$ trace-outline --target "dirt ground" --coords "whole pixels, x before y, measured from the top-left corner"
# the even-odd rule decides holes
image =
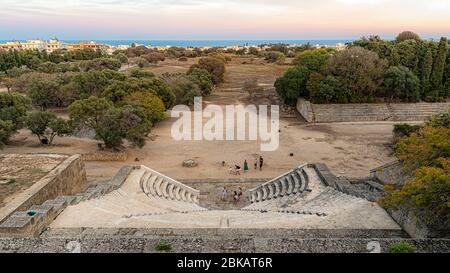
[[[130,149],[128,162],[86,162],[88,176],[90,181],[103,181],[113,176],[123,164],[142,164],[175,178],[232,178],[237,176],[228,173],[228,165],[238,164],[242,166],[245,159],[250,163],[250,171],[240,176],[244,178],[272,178],[305,162],[321,162],[327,164],[337,175],[358,176],[367,176],[370,169],[393,160],[389,146],[391,142],[393,122],[362,123],[308,124],[299,118],[280,118],[280,147],[274,152],[260,152],[260,141],[174,141],[171,136],[171,126],[175,120],[169,119],[156,125],[153,129],[154,140],[149,140],[142,149]],[[236,58],[228,64],[224,83],[218,86],[212,95],[203,99],[205,104],[249,104],[248,95],[242,91],[243,83],[249,79],[256,78],[261,86],[265,87],[268,92],[272,92],[274,82],[289,66],[268,64],[246,58]],[[22,130],[2,152],[7,153],[37,153],[37,152],[70,154],[91,152],[97,150],[97,141],[72,137],[56,138],[52,147],[43,147],[38,145],[37,138],[30,135],[28,131]],[[187,70],[194,60],[183,62],[168,60],[158,65],[147,69],[157,74],[177,71],[182,72]],[[262,171],[252,169],[254,157],[261,154],[264,158],[265,165]],[[196,159],[199,167],[189,168],[181,167],[184,159]],[[226,161],[226,167],[222,166],[221,161]],[[243,64],[243,62],[252,62],[256,64]],[[135,162],[136,157],[140,162]]]
[[[32,185],[60,163],[65,157],[53,157],[42,155],[43,156],[23,155],[19,157],[4,157],[0,156],[0,208],[15,196]]]

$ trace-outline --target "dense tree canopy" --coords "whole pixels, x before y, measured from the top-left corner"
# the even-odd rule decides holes
[[[283,77],[278,78],[275,82],[275,87],[278,93],[285,103],[291,105],[295,105],[298,97],[303,96],[308,97],[306,85],[310,74],[310,70],[304,66],[295,66],[287,70]]]
[[[342,83],[345,94],[342,95],[343,102],[366,102],[372,100],[377,94],[377,92],[383,81],[383,75],[387,65],[385,61],[379,58],[376,53],[359,47],[351,47],[350,49],[338,52],[330,58],[327,69],[328,74],[338,78],[341,83]]]
[[[175,103],[177,105],[193,105],[195,97],[201,96],[201,89],[197,84],[190,80],[188,76],[183,74],[172,74],[170,75],[165,75],[165,79],[174,93],[176,98]]]
[[[14,127],[13,126],[14,130],[21,128],[23,124],[23,120],[26,115],[30,103],[28,99],[21,95],[17,93],[0,93],[0,120],[6,121],[10,121]]]
[[[321,71],[325,66],[330,56],[332,51],[328,49],[317,49],[313,50],[309,50],[298,53],[293,62],[294,64],[307,67],[309,70],[314,71]]]
[[[420,82],[418,78],[407,68],[403,66],[393,66],[388,69],[385,74],[384,78],[384,82],[386,94],[391,100],[395,99],[399,99],[403,101],[415,102],[419,100],[420,96]]]
[[[402,31],[396,38],[396,42],[401,42],[409,40],[413,40],[420,41],[421,39],[419,35],[411,31]]]

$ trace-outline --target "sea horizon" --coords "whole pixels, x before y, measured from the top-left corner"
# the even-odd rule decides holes
[[[222,46],[244,46],[242,45],[256,46],[266,44],[287,44],[298,45],[307,44],[332,46],[341,43],[351,43],[357,39],[282,39],[258,39],[252,40],[230,39],[219,40],[213,39],[205,39],[187,40],[183,39],[179,40],[175,39],[171,40],[170,39],[160,40],[118,39],[110,39],[106,40],[102,39],[58,39],[65,43],[76,43],[86,41],[93,41],[97,43],[106,44],[113,46],[137,44],[142,44],[146,46],[169,46],[192,47],[198,47],[213,46],[217,47]],[[21,41],[32,40],[30,39],[0,39],[0,43],[12,41]]]

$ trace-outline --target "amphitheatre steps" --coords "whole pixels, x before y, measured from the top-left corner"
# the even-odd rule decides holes
[[[297,109],[305,118],[311,122],[354,122],[377,121],[424,121],[433,115],[447,112],[450,106],[450,102],[436,103],[428,103],[424,102],[416,103],[373,103],[351,104],[313,104],[300,98],[297,103]]]
[[[140,180],[140,186],[142,190],[147,196],[151,196],[157,198],[198,204],[200,192],[199,191],[159,173],[146,167],[142,166],[141,168],[145,170]]]
[[[309,191],[308,187],[309,179],[307,174],[304,169],[305,165],[304,166],[300,166],[292,171],[288,172],[253,189],[249,190],[250,202],[252,203],[261,202],[267,200],[281,198],[285,196],[293,195]]]

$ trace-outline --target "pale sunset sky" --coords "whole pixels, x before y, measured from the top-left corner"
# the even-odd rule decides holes
[[[63,39],[240,39],[352,39],[371,34],[378,34],[385,38],[393,38],[401,30],[411,30],[417,32],[424,38],[437,38],[441,36],[450,36],[450,0],[19,0],[0,0],[0,39],[20,39],[57,37]]]

